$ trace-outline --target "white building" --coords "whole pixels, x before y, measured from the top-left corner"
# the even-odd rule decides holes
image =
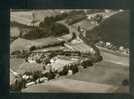
[[[119,48],[120,51],[123,51],[124,49],[123,45],[122,47],[121,45]]]
[[[112,44],[110,42],[106,42],[106,47],[110,46]]]

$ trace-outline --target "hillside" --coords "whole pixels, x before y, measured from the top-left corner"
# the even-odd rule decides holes
[[[125,12],[121,12],[112,16],[104,21],[98,26],[96,27],[92,30],[87,32],[87,38],[93,37],[94,38],[101,39],[99,40],[111,42],[113,44],[119,47],[120,46],[128,47],[128,43],[129,31],[129,12],[127,11],[123,11]]]

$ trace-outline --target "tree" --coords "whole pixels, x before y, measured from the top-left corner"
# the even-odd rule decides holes
[[[39,24],[39,27],[35,27],[33,28],[27,33],[23,35],[23,38],[33,40],[33,39],[37,39],[50,36],[62,36],[64,34],[68,34],[69,33],[69,29],[64,25],[59,23],[56,23],[56,20],[61,19],[59,18],[56,19],[55,17],[47,17],[43,19],[45,20],[43,21]]]
[[[96,23],[100,23],[102,21],[103,17],[102,15],[97,14],[95,18],[95,20],[98,22]]]
[[[36,49],[36,47],[35,46],[31,46],[29,50],[32,51]]]

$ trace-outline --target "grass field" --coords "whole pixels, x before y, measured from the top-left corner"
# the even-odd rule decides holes
[[[61,44],[63,41],[58,40],[54,37],[50,37],[41,39],[33,40],[28,40],[20,38],[16,39],[11,45],[10,48],[10,52],[16,51],[19,50],[30,50],[28,49],[32,46],[34,46],[38,48],[46,47],[58,44]]]
[[[85,93],[89,92],[94,93],[106,93],[104,92],[110,93],[114,93],[114,91],[118,89],[118,86],[110,85],[106,84],[102,84],[89,82],[82,81],[69,79],[59,79],[57,80],[53,80],[46,83],[36,85],[32,86],[29,87],[21,91],[24,92],[38,92],[36,93],[41,92],[41,93],[44,92],[58,92],[62,93],[67,92],[83,92],[81,93],[85,92],[83,93],[87,92]],[[123,93],[123,90],[122,91]]]
[[[12,70],[17,70],[22,63],[24,63],[24,59],[20,58],[10,58],[10,68],[14,69]]]
[[[80,80],[80,81],[93,82],[106,84],[121,85],[121,83],[124,79],[128,79],[129,77],[129,68],[127,67],[121,66],[123,65],[118,65],[113,63],[102,61],[102,62],[95,64],[91,67],[89,67],[85,69],[83,69],[77,73],[71,76],[66,77],[69,79]]]
[[[102,55],[104,60],[110,62],[122,65],[123,66],[129,66],[129,56],[123,56],[114,54],[107,51],[108,52],[104,51],[101,50],[101,55]]]
[[[18,37],[20,34],[20,29],[17,27],[13,27],[11,28],[10,29],[10,37]]]
[[[118,46],[123,46],[128,47],[129,37],[129,11],[123,11],[125,12],[121,12],[112,16],[104,21],[97,27],[90,31],[88,35],[87,33],[87,38],[89,34],[90,36],[90,33],[94,34],[95,36],[95,34],[100,37],[101,40],[110,42],[115,45]]]

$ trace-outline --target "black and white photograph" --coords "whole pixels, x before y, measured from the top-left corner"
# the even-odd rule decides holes
[[[10,63],[9,78],[10,92],[33,93],[97,93],[129,93],[129,10],[119,9],[10,9]]]

